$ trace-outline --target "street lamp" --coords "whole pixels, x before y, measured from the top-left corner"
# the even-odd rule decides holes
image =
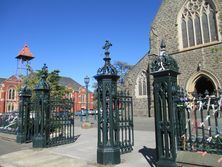
[[[87,75],[84,79],[84,80],[86,87],[86,120],[88,123],[88,85],[90,81],[90,79]]]

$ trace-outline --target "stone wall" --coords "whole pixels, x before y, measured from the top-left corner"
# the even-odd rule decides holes
[[[183,87],[186,88],[188,82],[191,76],[202,72],[210,75],[214,77],[218,82],[217,86],[221,87],[222,81],[222,31],[220,28],[220,34],[219,41],[205,45],[200,46],[186,49],[180,49],[179,44],[180,36],[178,32],[178,17],[182,7],[187,0],[163,0],[158,12],[155,17],[153,23],[151,27],[150,36],[150,52],[143,57],[138,62],[130,72],[127,75],[125,84],[128,89],[133,97],[134,105],[134,115],[147,116],[150,111],[153,117],[153,98],[152,85],[153,81],[152,76],[149,76],[149,65],[152,61],[156,55],[159,55],[159,51],[161,40],[164,40],[166,44],[166,50],[168,54],[175,58],[179,66],[179,72],[181,73],[178,77],[178,84]],[[146,71],[148,75],[148,96],[143,98],[138,98],[135,93],[136,81],[137,77],[142,71]],[[218,17],[222,15],[222,0],[214,0],[214,2],[218,11]],[[222,21],[220,21],[219,25],[222,25]],[[198,65],[201,65],[199,69],[198,70]]]

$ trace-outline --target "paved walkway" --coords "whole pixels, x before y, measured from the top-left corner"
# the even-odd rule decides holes
[[[75,135],[80,135],[76,142],[74,143],[59,146],[50,148],[38,149],[27,148],[27,149],[7,154],[0,156],[0,166],[3,167],[65,167],[90,167],[101,166],[96,163],[97,139],[97,128],[83,129],[80,127],[75,127]],[[115,166],[117,167],[147,167],[151,166],[154,158],[155,136],[154,132],[152,131],[135,130],[135,145],[132,152],[121,155],[121,164]]]
[[[8,150],[3,150],[3,155],[0,156],[0,167],[101,167],[103,166],[96,163],[97,141],[97,128],[83,129],[80,127],[81,123],[76,120],[75,136],[79,136],[75,143],[68,144],[55,147],[40,149],[32,149],[31,143],[19,145],[20,144],[15,143],[15,135],[11,135],[0,133],[0,140],[8,144],[9,145],[1,145],[0,149],[10,149]],[[136,116],[134,120],[135,126],[135,137],[135,144],[132,152],[121,155],[121,163],[114,167],[155,167],[155,142],[154,123],[153,118],[149,118],[145,117],[141,118]],[[177,158],[178,162],[183,164],[184,167],[193,167],[202,165],[203,166],[222,167],[222,159],[221,155],[206,154],[205,152],[201,153],[182,152],[178,152]],[[17,151],[11,150],[15,147]],[[110,167],[113,165],[108,165]]]

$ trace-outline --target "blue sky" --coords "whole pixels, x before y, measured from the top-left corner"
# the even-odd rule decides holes
[[[72,78],[84,86],[83,78],[87,75],[91,78],[90,83],[96,82],[93,78],[97,71],[103,64],[104,51],[102,47],[107,39],[114,45],[110,49],[112,62],[121,61],[131,64],[136,64],[144,55],[149,49],[149,32],[151,24],[160,5],[161,0],[15,0],[0,0],[0,54],[1,60],[0,73],[0,77],[8,77],[16,73],[17,63],[15,58],[26,42],[35,58],[31,63],[33,69],[38,70],[46,63],[50,71],[56,69],[60,70],[60,75],[67,76]]]

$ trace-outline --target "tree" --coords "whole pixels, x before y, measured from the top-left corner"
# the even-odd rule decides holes
[[[53,71],[48,73],[48,75],[47,79],[46,79],[49,84],[50,88],[50,95],[51,97],[60,98],[60,99],[64,97],[64,96],[70,92],[70,90],[63,85],[60,85],[59,82],[60,78],[59,73],[61,71],[57,70],[53,70]],[[23,78],[23,83],[25,83],[26,82],[33,92],[35,88],[35,87],[41,78],[43,71],[41,70],[37,70],[36,72],[32,72],[29,76]]]
[[[119,77],[120,75],[120,79],[118,81],[118,86],[121,90],[123,88],[124,80],[125,82],[125,77],[128,72],[128,71],[132,69],[133,65],[128,64],[125,62],[120,61],[116,61],[114,64],[114,66],[117,70],[118,72]]]

